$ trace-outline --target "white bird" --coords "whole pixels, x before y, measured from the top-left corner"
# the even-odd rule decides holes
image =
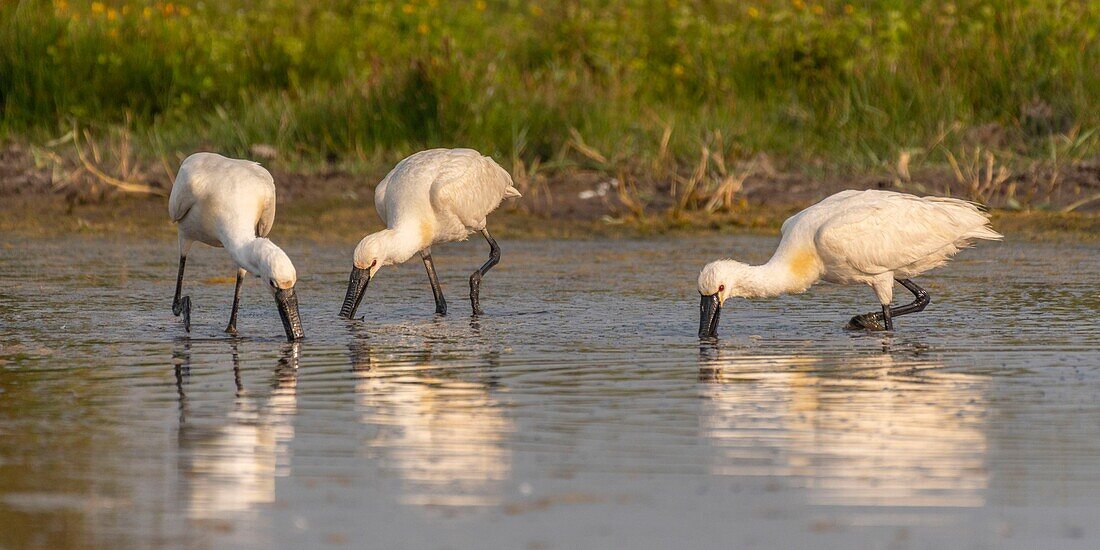
[[[273,224],[276,204],[274,181],[269,172],[255,162],[227,158],[217,154],[201,152],[190,156],[182,163],[172,188],[168,209],[172,221],[178,224],[179,268],[172,312],[178,316],[182,314],[186,331],[190,330],[191,297],[181,295],[184,269],[187,255],[195,240],[215,247],[224,247],[238,266],[232,311],[226,333],[235,334],[243,277],[247,271],[263,280],[275,298],[288,340],[297,340],[303,336],[295,291],[296,271],[288,256],[267,238]]]
[[[405,262],[419,252],[428,274],[436,303],[436,313],[445,315],[447,306],[434,269],[430,248],[433,244],[465,240],[473,231],[481,232],[490,245],[489,260],[470,276],[470,298],[474,314],[480,314],[479,293],[481,278],[500,260],[500,249],[486,227],[486,218],[506,197],[520,197],[508,172],[490,158],[470,149],[432,149],[413,154],[398,163],[378,185],[375,191],[375,206],[386,228],[363,238],[354,250],[353,266],[346,295],[340,313],[341,317],[351,318],[362,299],[369,282],[381,267]]]
[[[976,204],[958,199],[916,196],[888,191],[870,190],[864,191],[848,190],[833,195],[789,218],[781,227],[781,241],[771,259],[765,265],[751,266],[732,260],[719,260],[705,266],[698,279],[698,289],[702,296],[699,335],[704,338],[716,336],[721,306],[731,297],[759,298],[803,292],[819,280],[842,284],[862,283],[871,286],[882,305],[882,311],[852,317],[849,327],[893,331],[892,317],[922,311],[930,301],[929,294],[908,279],[941,265],[976,240],[999,240],[1003,237],[989,226],[988,215]],[[915,301],[905,306],[890,308],[895,280],[915,295]]]

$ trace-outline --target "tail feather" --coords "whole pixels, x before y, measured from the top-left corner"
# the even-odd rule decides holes
[[[994,230],[991,225],[989,210],[982,205],[968,201],[962,204],[965,208],[965,215],[971,227],[971,229],[965,233],[965,238],[972,240],[987,240],[998,241],[1003,239],[1003,235]]]
[[[1003,240],[1004,236],[993,229],[989,224],[988,219],[985,225],[975,228],[965,236],[970,239],[975,239],[997,241]]]
[[[926,197],[925,200],[937,204],[943,212],[947,214],[957,227],[964,230],[961,237],[967,243],[974,240],[988,240],[997,241],[1002,240],[1003,236],[992,228],[990,220],[989,208],[980,203],[958,199],[941,197]]]

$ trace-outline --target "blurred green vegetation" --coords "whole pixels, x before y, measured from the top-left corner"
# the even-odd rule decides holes
[[[877,166],[896,158],[899,151],[946,146],[964,139],[969,129],[993,125],[1010,135],[1014,154],[1042,156],[1050,136],[1100,127],[1100,2],[1051,0],[897,0],[871,1],[751,0],[575,0],[550,3],[504,0],[447,1],[243,0],[168,3],[5,0],[0,5],[0,131],[9,138],[50,139],[78,125],[102,129],[126,125],[150,156],[205,147],[246,156],[252,143],[274,144],[285,160],[309,163],[333,158],[348,166],[386,162],[430,146],[470,146],[508,161],[564,159],[577,140],[608,158],[693,165],[702,146],[736,158],[763,152],[792,162],[844,167]],[[1079,154],[1095,154],[1100,147],[1094,138]]]

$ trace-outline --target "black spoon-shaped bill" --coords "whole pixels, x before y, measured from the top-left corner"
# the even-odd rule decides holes
[[[296,294],[293,288],[287,289],[277,289],[274,294],[275,299],[288,341],[293,342],[301,339],[304,335],[299,314],[298,301]]]
[[[350,274],[348,288],[340,312],[340,316],[349,319],[351,319],[362,300],[371,278],[369,270],[355,267]]]
[[[699,338],[716,338],[721,308],[720,297],[717,293],[710,295],[701,295],[700,311]]]

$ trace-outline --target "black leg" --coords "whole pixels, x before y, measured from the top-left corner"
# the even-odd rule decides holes
[[[181,296],[184,270],[186,261],[186,256],[180,256],[179,267],[172,311],[175,316],[183,315],[183,320],[186,332],[190,332],[190,319],[191,301],[189,296]]]
[[[908,279],[896,279],[896,281],[907,289],[914,295],[915,299],[912,303],[903,306],[895,307],[883,306],[883,311],[864,314],[853,317],[849,322],[848,328],[855,329],[880,330],[893,330],[892,318],[899,316],[923,311],[930,302],[930,296],[926,291]]]
[[[422,251],[421,254],[423,262],[429,278],[436,304],[436,314],[445,315],[447,311],[447,305],[435,271],[433,262],[430,251]]]
[[[501,249],[486,228],[481,231],[490,246],[490,253],[489,258],[482,267],[474,272],[470,278],[470,298],[474,315],[479,315],[483,313],[479,304],[479,296],[480,284],[483,276],[494,266],[499,262]]]
[[[908,279],[897,279],[897,282],[906,288],[914,295],[915,299],[912,303],[892,309],[891,312],[893,316],[904,315],[923,311],[930,303],[930,296],[926,291]]]
[[[245,271],[242,269],[238,269],[230,320],[225,332],[232,335],[237,335],[237,330],[236,326],[241,295]]]

